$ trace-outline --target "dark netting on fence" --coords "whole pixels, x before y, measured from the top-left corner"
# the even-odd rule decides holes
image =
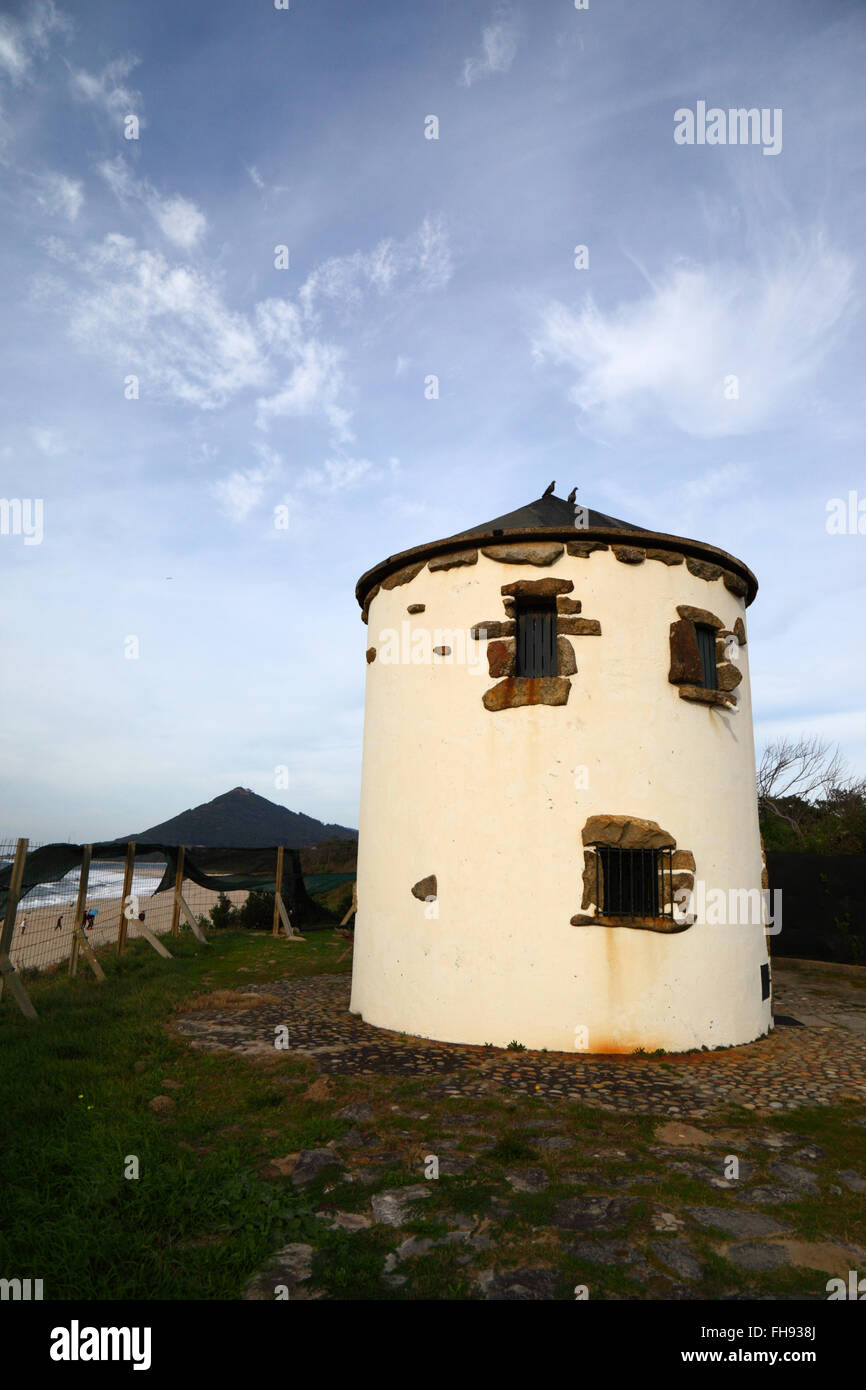
[[[242,890],[273,893],[276,889],[277,848],[229,848],[191,847],[184,850],[183,877],[215,893]],[[333,918],[334,914],[311,899],[308,882],[314,892],[320,892],[354,878],[353,874],[312,875],[305,882],[297,850],[286,847],[283,852],[282,898],[294,925],[301,927]],[[84,846],[63,843],[43,846],[27,854],[20,899],[41,885],[58,881],[82,865]],[[140,842],[136,847],[136,863],[165,861],[165,871],[160,882],[155,877],[151,895],[172,889],[175,881],[179,846]],[[126,846],[113,842],[95,843],[92,848],[93,861],[113,861],[122,870]],[[9,863],[0,867],[0,914],[4,913],[13,866]]]
[[[781,932],[769,938],[773,954],[866,965],[866,855],[825,855],[810,853],[768,851],[766,856],[771,892],[781,894]]]

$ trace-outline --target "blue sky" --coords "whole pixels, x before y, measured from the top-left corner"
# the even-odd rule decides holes
[[[865,506],[862,280],[866,12],[858,2],[698,5],[691,0],[520,3],[292,1],[286,12],[264,2],[7,4],[0,19],[0,147],[2,275],[0,495],[43,502],[42,541],[2,534],[2,833],[77,840],[133,832],[239,784],[323,819],[357,825],[366,633],[352,595],[357,576],[386,555],[497,516],[539,495],[550,480],[602,511],[732,550],[756,572],[761,586],[749,620],[757,742],[803,731],[840,744],[853,769],[866,774],[866,534],[829,534],[827,504],[854,491]],[[675,111],[707,106],[781,111],[781,147],[675,143]],[[439,399],[424,397],[428,375],[439,376]],[[589,267],[575,268],[575,246],[588,247]],[[288,268],[277,269],[275,247],[288,246]]]

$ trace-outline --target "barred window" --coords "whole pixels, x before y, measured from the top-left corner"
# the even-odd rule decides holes
[[[607,917],[659,917],[663,902],[667,907],[672,899],[672,851],[668,849],[644,849],[626,850],[613,847],[597,846],[597,872],[601,882],[597,884],[596,900],[601,915]]]

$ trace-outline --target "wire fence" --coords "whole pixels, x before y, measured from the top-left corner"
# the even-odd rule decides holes
[[[117,944],[122,915],[124,915],[127,940],[143,936],[142,925],[158,937],[172,931],[175,902],[174,890],[156,891],[165,874],[166,860],[149,858],[144,862],[136,862],[125,914],[122,896],[125,862],[124,857],[91,860],[88,876],[83,930],[93,949]],[[68,960],[73,948],[75,914],[82,869],[74,869],[56,882],[39,884],[20,898],[8,954],[16,971],[47,969]],[[184,877],[182,894],[194,918],[207,917],[221,895]],[[0,842],[0,867],[14,859],[15,842]],[[246,902],[248,891],[238,890],[224,894],[237,907]],[[42,847],[31,840],[29,850]]]
[[[302,924],[313,930],[336,924],[335,913],[309,896],[308,888],[325,895],[355,874],[339,872],[303,876],[297,850],[280,845],[265,849],[197,848],[160,844],[38,845],[23,839],[0,843],[0,999],[7,984],[25,1018],[36,1020],[38,1015],[22,981],[23,972],[56,969],[68,960],[68,974],[73,977],[84,959],[99,982],[105,979],[98,948],[113,947],[121,954],[128,940],[142,936],[159,955],[170,958],[172,953],[161,938],[175,937],[187,927],[204,947],[208,944],[204,929],[214,924],[209,913],[222,900],[241,908],[255,888],[253,920],[260,924],[263,905],[273,935],[303,943]],[[354,891],[352,905],[344,920],[355,913]]]

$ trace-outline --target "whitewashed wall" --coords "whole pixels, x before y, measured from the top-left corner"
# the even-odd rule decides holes
[[[763,927],[699,924],[673,936],[622,927],[573,927],[569,919],[581,910],[583,858],[581,828],[591,814],[632,815],[655,821],[696,857],[696,877],[712,889],[761,889],[761,868],[747,646],[740,650],[739,712],[733,713],[684,701],[668,681],[669,629],[679,603],[710,609],[731,629],[746,607],[718,581],[703,582],[681,565],[619,563],[609,550],[539,568],[480,559],[475,566],[421,573],[408,584],[379,592],[371,604],[365,642],[378,650],[367,679],[352,1009],[373,1025],[442,1040],[574,1051],[576,1030],[587,1029],[588,1051],[675,1050],[746,1042],[768,1031],[771,1004],[761,1000],[760,965],[768,959]],[[393,664],[383,659],[386,629],[465,629],[486,619],[505,619],[500,587],[517,579],[572,578],[582,617],[599,619],[603,635],[571,638],[578,666],[567,705],[486,711],[481,694],[495,683],[478,657],[474,663]],[[413,883],[435,872],[438,882],[437,916],[410,894]],[[586,788],[574,786],[579,767],[586,767]],[[406,615],[411,603],[425,603],[424,614]]]

